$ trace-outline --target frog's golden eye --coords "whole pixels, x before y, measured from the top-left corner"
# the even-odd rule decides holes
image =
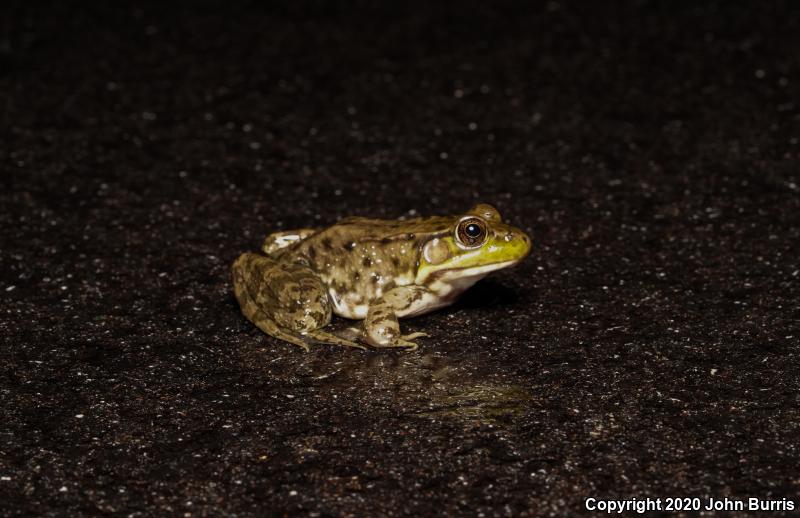
[[[488,235],[485,222],[481,219],[476,217],[471,217],[460,221],[456,228],[455,236],[458,242],[465,247],[470,248],[474,248],[480,246],[485,242]]]

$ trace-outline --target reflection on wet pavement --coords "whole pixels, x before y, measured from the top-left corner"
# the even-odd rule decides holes
[[[531,398],[529,394],[521,385],[498,385],[476,384],[471,386],[447,384],[448,391],[442,392],[436,391],[431,394],[430,409],[419,413],[423,415],[446,416],[486,424],[498,424],[508,419],[522,415],[528,407]]]
[[[305,387],[333,394],[369,394],[369,401],[365,398],[364,405],[379,403],[390,405],[400,415],[407,417],[447,418],[474,425],[497,425],[511,422],[526,412],[533,400],[531,394],[520,381],[490,369],[473,355],[468,357],[454,357],[435,352],[413,353],[389,353],[373,352],[365,354],[352,353],[340,355],[314,354],[302,354],[287,350],[277,358],[268,359],[266,349],[259,352],[252,351],[247,360],[251,367],[265,361],[266,376],[283,378],[291,377],[295,380],[284,379],[298,389]],[[286,364],[286,369],[275,369],[278,364]]]

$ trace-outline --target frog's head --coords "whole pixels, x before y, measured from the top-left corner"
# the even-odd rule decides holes
[[[528,254],[531,248],[531,240],[522,230],[503,223],[499,212],[492,206],[485,204],[478,204],[465,214],[451,218],[449,232],[440,234],[423,244],[415,283],[429,286],[438,281],[467,287],[492,271],[514,266]]]

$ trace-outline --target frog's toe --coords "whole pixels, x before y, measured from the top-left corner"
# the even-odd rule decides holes
[[[376,349],[403,349],[408,352],[414,351],[418,349],[418,344],[407,339],[416,337],[416,334],[397,337],[392,340],[381,343],[371,343],[370,345]]]
[[[356,327],[352,326],[339,331],[339,336],[349,339],[354,341],[363,339],[364,334],[362,330]]]
[[[394,341],[390,347],[397,348],[404,348],[406,352],[410,352],[418,350],[418,344],[405,338],[414,338],[417,333],[412,333],[414,334],[404,336],[399,338]]]
[[[310,352],[310,347],[308,344],[301,341],[293,341],[289,343],[293,343],[299,347],[306,353]]]
[[[320,329],[316,329],[306,333],[306,336],[323,343],[355,348],[363,350],[367,350],[365,346],[356,342],[338,336]]]
[[[402,335],[404,336],[400,337],[406,340],[412,340],[416,338],[424,337],[428,337],[431,336],[427,333],[423,332],[416,332],[406,335]]]
[[[310,348],[309,344],[301,337],[288,332],[283,331],[273,332],[275,331],[269,333],[269,334],[286,342],[290,343],[299,347],[305,352],[309,352]]]

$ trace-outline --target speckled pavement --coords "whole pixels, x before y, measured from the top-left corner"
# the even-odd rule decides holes
[[[629,2],[465,3],[376,7],[359,1],[346,8],[309,0],[289,6],[130,3],[90,7],[13,3],[0,7],[0,146],[0,516],[265,516],[562,516],[586,514],[586,500],[672,497],[791,499],[799,506],[800,391],[800,13],[791,2]],[[520,266],[483,280],[452,307],[405,322],[404,330],[429,332],[416,353],[374,353],[319,346],[306,355],[261,333],[242,316],[232,294],[228,267],[241,251],[256,250],[267,232],[328,223],[349,215],[380,217],[455,213],[486,201],[533,237],[534,251]]]

